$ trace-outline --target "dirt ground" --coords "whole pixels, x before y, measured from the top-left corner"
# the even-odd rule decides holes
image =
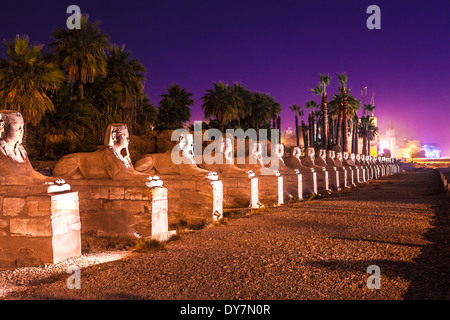
[[[450,299],[450,217],[449,200],[445,196],[437,171],[429,169],[419,169],[403,174],[383,178],[334,195],[307,201],[298,202],[246,215],[238,214],[230,215],[222,224],[180,234],[177,239],[164,244],[164,247],[142,253],[132,252],[122,259],[81,269],[80,289],[67,289],[68,274],[63,273],[31,282],[6,295],[3,299],[185,299],[208,300],[263,299],[292,300],[315,299],[319,300],[350,299]],[[379,267],[381,289],[369,289],[367,285],[370,275],[366,270],[373,265]]]

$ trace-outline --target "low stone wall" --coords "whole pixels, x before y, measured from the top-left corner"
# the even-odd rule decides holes
[[[80,221],[78,207],[78,194],[74,192],[66,192],[47,194],[39,194],[23,195],[30,188],[21,186],[0,186],[0,267],[6,268],[36,265],[44,263],[55,263],[70,257],[81,255]],[[16,193],[11,193],[12,189]]]
[[[66,182],[71,185],[73,190],[78,192],[80,200],[80,212],[82,224],[82,234],[86,234],[110,237],[125,236],[132,236],[137,232],[145,237],[152,235],[152,190],[144,184],[143,180],[135,181],[131,180],[67,180]],[[213,190],[210,179],[182,178],[175,175],[160,175],[159,177],[167,189],[168,211],[168,223],[173,226],[177,224],[198,225],[211,223],[213,219]]]

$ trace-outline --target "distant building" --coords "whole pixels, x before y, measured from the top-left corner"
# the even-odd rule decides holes
[[[391,159],[392,158],[396,158],[397,152],[396,136],[394,127],[392,121],[390,121],[386,130],[384,134],[380,133],[378,139],[379,143],[378,144],[378,154],[381,155],[385,155],[386,151],[389,150]]]

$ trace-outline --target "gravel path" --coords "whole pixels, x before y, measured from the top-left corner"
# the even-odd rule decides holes
[[[64,273],[57,277],[45,277],[22,285],[20,290],[7,292],[3,298],[10,299],[259,299],[450,299],[450,255],[449,238],[450,222],[449,201],[445,197],[436,171],[425,169],[378,180],[334,196],[291,204],[235,219],[230,217],[225,224],[180,235],[180,239],[165,244],[165,249],[143,253],[131,253],[117,261],[94,265],[81,269],[81,289],[68,289],[66,285],[68,274]],[[381,289],[369,290],[366,285],[369,275],[366,271],[369,265],[378,265],[381,272]],[[0,285],[12,281],[2,272],[0,276]]]

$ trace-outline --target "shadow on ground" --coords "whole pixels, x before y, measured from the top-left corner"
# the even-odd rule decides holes
[[[431,182],[426,193],[422,194],[422,198],[416,200],[426,204],[431,205],[435,213],[431,222],[432,227],[427,229],[427,232],[423,236],[430,244],[424,245],[420,245],[371,239],[356,239],[335,237],[340,239],[371,242],[421,247],[421,254],[411,262],[405,262],[387,259],[373,260],[343,261],[345,260],[325,260],[312,262],[311,264],[316,266],[338,271],[351,270],[360,272],[372,264],[380,266],[381,270],[381,276],[386,275],[392,278],[400,276],[410,281],[410,285],[403,296],[404,299],[411,300],[424,300],[428,299],[437,300],[450,300],[450,294],[450,210],[449,201],[446,197],[440,182],[438,173],[430,171],[431,178],[436,180]],[[395,201],[393,198],[388,200]]]

